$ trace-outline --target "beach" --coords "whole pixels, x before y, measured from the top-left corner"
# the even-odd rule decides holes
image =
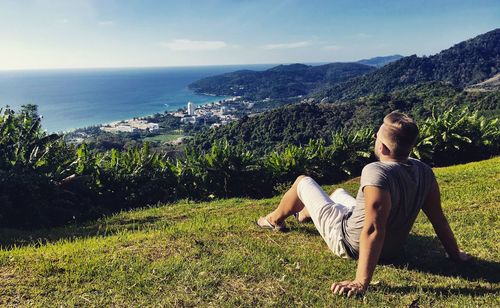
[[[187,102],[191,101],[197,106],[227,98],[220,96],[197,94],[187,88],[190,83],[205,77],[245,68],[254,69],[266,69],[269,65],[249,65],[245,66],[217,66],[131,69],[96,69],[56,70],[12,71],[0,71],[0,107],[8,105],[17,111],[24,104],[38,104],[39,113],[43,118],[42,122],[43,128],[50,132],[68,131],[79,128],[146,116],[167,111],[175,111],[186,106]]]

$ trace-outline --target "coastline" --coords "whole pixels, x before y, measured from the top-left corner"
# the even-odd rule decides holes
[[[170,112],[185,107],[188,101],[192,101],[196,106],[224,99],[229,96],[215,96],[211,93],[202,94],[196,93],[188,87],[190,83],[211,76],[239,69],[244,67],[217,66],[213,67],[171,68],[141,69],[97,70],[92,69],[84,70],[23,71],[4,73],[0,74],[0,100],[15,110],[19,110],[23,104],[37,104],[39,114],[43,116],[42,127],[49,133],[67,133],[77,129],[140,117],[145,117],[158,113]]]
[[[94,127],[102,127],[135,120],[145,120],[152,117],[156,114],[167,114],[165,113],[173,114],[180,109],[186,109],[188,101],[186,101],[183,108],[181,105],[174,107],[167,103],[163,105],[168,108],[158,112],[142,114],[140,115],[108,121],[92,124],[82,126],[64,130],[58,131],[51,131],[48,133],[54,133],[63,135],[73,133],[79,130],[82,130]],[[197,107],[226,100],[234,98],[230,96],[223,96],[194,93],[197,95],[209,96],[212,98],[217,97],[221,99],[202,102],[192,102]],[[43,126],[43,120],[42,123]]]
[[[128,133],[143,131],[148,132],[146,131],[152,132],[160,129],[157,123],[148,120],[153,118],[158,114],[164,115],[165,113],[175,117],[181,118],[181,123],[185,116],[183,115],[187,113],[187,101],[185,107],[168,110],[151,114],[124,119],[116,120],[109,122],[86,126],[60,132],[55,132],[64,135],[72,134],[74,133],[87,135],[84,130],[95,129],[99,129],[99,131],[113,133],[117,133],[121,132]],[[202,110],[206,108],[213,108],[213,106],[218,106],[232,102],[234,102],[242,97],[228,96],[223,97],[225,98],[199,103],[194,103],[196,110]],[[210,97],[216,97],[221,98],[221,96],[214,95]],[[231,118],[231,116],[226,116],[227,120]],[[80,139],[74,137],[70,139]],[[178,111],[182,108],[182,112]],[[190,118],[189,116],[185,118]]]

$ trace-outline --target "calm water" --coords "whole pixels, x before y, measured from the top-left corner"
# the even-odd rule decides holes
[[[188,101],[192,101],[196,104],[202,104],[224,98],[195,94],[186,87],[192,82],[205,77],[241,69],[264,70],[274,65],[247,65],[245,66],[215,66],[170,68],[67,70],[13,71],[0,71],[0,107],[8,105],[17,110],[22,105],[27,103],[38,104],[39,112],[43,117],[42,126],[50,132],[61,131],[161,112],[168,110],[176,110],[181,107],[185,107]]]

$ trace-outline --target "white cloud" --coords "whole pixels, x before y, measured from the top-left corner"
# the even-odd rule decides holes
[[[271,44],[263,45],[262,48],[265,49],[269,50],[278,49],[290,49],[306,47],[311,45],[312,44],[308,41],[302,41],[298,42],[284,43],[275,44]]]
[[[331,51],[337,51],[342,49],[343,47],[339,45],[327,45],[323,47],[323,49]]]
[[[372,36],[373,35],[369,34],[361,32],[362,33],[359,33],[356,35],[357,37],[362,39],[367,38],[371,38]]]
[[[108,20],[102,20],[104,21],[100,21],[97,23],[101,26],[111,26],[115,24],[114,21]]]
[[[190,51],[211,50],[216,50],[224,48],[229,46],[223,41],[197,41],[186,39],[178,39],[167,42],[163,42],[159,44],[162,46],[172,50],[179,51]]]
[[[57,23],[61,24],[65,24],[69,23],[69,20],[65,18],[61,19],[60,19],[56,21]]]

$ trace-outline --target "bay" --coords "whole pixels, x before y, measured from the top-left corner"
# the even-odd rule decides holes
[[[192,82],[206,77],[242,69],[263,70],[274,65],[238,65],[186,67],[144,68],[99,69],[28,70],[18,71],[0,71],[0,108],[8,105],[17,111],[24,104],[38,104],[39,114],[43,117],[42,126],[49,132],[67,131],[72,129],[105,123],[167,111],[172,111],[185,107],[189,100],[198,105],[220,100],[225,97],[194,94],[187,86]]]

